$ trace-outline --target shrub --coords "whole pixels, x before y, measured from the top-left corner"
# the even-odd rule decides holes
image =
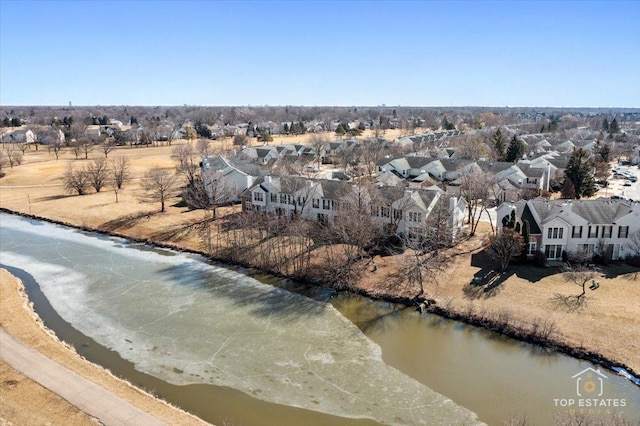
[[[541,267],[543,267],[547,265],[547,258],[543,251],[537,251],[534,256],[533,260],[535,265]]]

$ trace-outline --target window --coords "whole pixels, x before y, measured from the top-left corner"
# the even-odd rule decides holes
[[[286,204],[287,202],[287,196],[284,194],[280,194],[280,203],[282,204]]]
[[[581,238],[582,236],[582,226],[573,226],[572,234],[572,238]]]
[[[591,255],[595,254],[595,244],[582,244],[580,247],[581,252],[587,255]]]
[[[329,210],[330,206],[330,200],[324,199],[322,201],[322,209],[327,210]]]
[[[263,193],[261,192],[254,192],[254,201],[258,201],[260,202],[264,201]]]
[[[420,212],[408,212],[408,221],[413,222],[418,222],[418,223],[422,221],[422,213]]]
[[[602,228],[602,238],[611,238],[612,234],[612,230],[613,226],[611,225],[604,225]]]
[[[628,236],[629,226],[619,226],[618,238],[627,238]]]
[[[382,217],[389,218],[390,216],[390,208],[388,207],[382,207],[381,209],[381,213]]]
[[[530,241],[527,248],[527,255],[533,255],[536,253],[537,245],[536,241]]]
[[[277,195],[275,194],[270,194],[270,201],[272,202],[276,202],[277,200]]]
[[[588,237],[591,238],[597,238],[598,236],[598,226],[589,226],[588,231]]]
[[[563,229],[565,228],[559,227],[555,227],[553,228],[549,228],[548,231],[548,238],[551,239],[562,239],[563,237]]]
[[[399,209],[394,209],[393,215],[394,219],[402,219],[403,217],[403,210]]]
[[[313,200],[312,198],[312,207],[315,208],[319,208],[320,202],[319,204],[319,199],[314,198]]]

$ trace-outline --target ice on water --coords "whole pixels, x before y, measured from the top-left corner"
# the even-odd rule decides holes
[[[320,302],[264,284],[239,273],[207,264],[187,255],[164,256],[152,251],[141,251],[121,240],[94,237],[49,224],[35,226],[22,219],[3,215],[0,230],[2,263],[21,268],[33,275],[56,311],[77,329],[134,363],[137,369],[175,384],[201,383],[232,387],[264,400],[349,417],[365,417],[389,424],[477,424],[475,415],[383,362],[379,347],[329,304]]]

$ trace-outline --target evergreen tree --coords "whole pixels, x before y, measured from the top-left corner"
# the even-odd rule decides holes
[[[618,133],[620,132],[620,128],[616,117],[611,122],[609,126],[609,132],[612,133]]]
[[[503,161],[505,159],[506,149],[506,138],[502,132],[501,128],[498,128],[492,137],[491,142],[496,151],[497,155],[499,161]]]
[[[603,120],[602,129],[605,131],[609,131],[609,128],[610,126],[608,121],[607,118],[604,118]]]
[[[523,156],[525,152],[526,148],[525,143],[514,135],[510,142],[505,155],[505,161],[510,162],[515,162]]]
[[[530,226],[529,221],[525,219],[524,221],[523,219],[522,230],[523,244],[524,248],[522,254],[523,261],[524,260],[526,260],[528,248],[530,240]]]
[[[601,157],[602,161],[607,163],[611,161],[610,159],[611,155],[611,149],[609,145],[610,144],[605,144],[601,146],[600,146],[597,151],[598,155]]]
[[[594,163],[588,152],[584,148],[579,148],[574,150],[565,170],[565,186],[567,190],[563,189],[563,196],[567,195],[567,198],[575,198],[579,199],[583,197],[589,197],[595,194],[595,182],[593,174]],[[569,182],[573,187],[573,191],[568,190],[570,187]]]
[[[18,127],[22,125],[22,121],[19,118],[15,117],[13,118],[12,118],[10,122],[12,127]]]
[[[283,127],[283,131],[285,134],[289,134],[290,132],[290,128],[288,123],[285,123]]]
[[[5,117],[2,122],[2,126],[5,127],[10,127],[11,125],[11,119],[8,118],[10,117]]]
[[[138,124],[138,121],[136,117],[132,116],[131,115],[130,121],[130,125]]]

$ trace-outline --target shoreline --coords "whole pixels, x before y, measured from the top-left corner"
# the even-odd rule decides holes
[[[588,361],[600,365],[614,373],[623,376],[636,385],[640,387],[640,374],[623,362],[615,360],[605,356],[597,350],[586,348],[582,346],[572,345],[560,339],[553,339],[542,330],[539,334],[535,334],[525,328],[489,317],[483,314],[477,314],[472,310],[466,313],[439,306],[435,300],[425,296],[419,297],[408,297],[386,293],[371,292],[363,288],[351,288],[347,289],[335,289],[336,291],[349,292],[357,294],[373,299],[414,307],[424,313],[429,313],[506,336],[515,340],[534,345],[546,350],[561,353],[577,359]],[[155,247],[169,249],[181,252],[200,255],[207,259],[229,266],[234,265],[239,266],[263,273],[274,275],[272,271],[257,268],[252,265],[247,265],[223,259],[215,258],[201,251],[178,244],[131,236],[124,233],[87,226],[79,226],[71,223],[16,211],[0,207],[0,212],[68,227],[86,232],[90,232],[124,239],[137,243],[142,243]],[[308,285],[319,285],[309,281]],[[627,373],[622,375],[620,369]],[[286,278],[296,278],[277,275]]]
[[[209,423],[186,411],[113,374],[110,370],[88,360],[78,353],[73,346],[59,339],[55,332],[47,327],[34,309],[33,303],[29,298],[22,280],[9,273],[6,269],[0,268],[0,286],[3,296],[0,302],[0,324],[7,333],[57,363],[88,379],[141,410],[168,424],[197,424],[208,425]],[[3,393],[4,410],[0,410],[0,420],[21,423],[27,423],[37,420],[38,415],[51,420],[48,416],[54,416],[63,411],[62,418],[58,420],[67,422],[65,416],[73,415],[74,424],[95,424],[95,419],[69,402],[58,397],[50,391],[12,367],[0,358],[3,369],[8,369],[6,374],[13,378]],[[47,407],[43,407],[44,413],[39,413],[40,404],[28,413],[12,411],[11,407],[22,403],[24,388],[29,389],[25,399],[40,398],[45,400]],[[19,419],[3,417],[14,414]]]

